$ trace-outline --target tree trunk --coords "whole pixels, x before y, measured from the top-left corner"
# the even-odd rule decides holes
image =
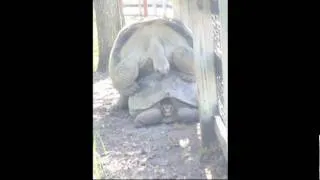
[[[121,10],[119,6],[119,1],[117,0],[94,0],[94,6],[96,14],[97,30],[98,34],[99,56],[99,61],[97,71],[100,72],[104,72],[108,73],[108,62],[110,51],[117,34],[122,27],[121,14],[120,12]]]
[[[122,0],[118,0],[119,2],[119,10],[121,22],[121,27],[124,27],[125,25],[125,18],[123,12],[123,5]]]

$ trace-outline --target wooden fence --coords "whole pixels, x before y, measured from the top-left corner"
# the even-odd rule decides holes
[[[143,17],[154,16],[163,16],[172,17],[172,4],[166,0],[119,0],[123,11],[124,16],[139,16]]]

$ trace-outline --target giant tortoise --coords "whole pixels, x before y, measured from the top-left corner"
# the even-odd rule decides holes
[[[167,74],[171,69],[175,69],[181,78],[188,81],[194,82],[193,52],[192,47],[193,47],[192,32],[178,20],[163,18],[155,18],[134,23],[123,28],[118,34],[110,53],[109,64],[109,74],[112,81],[113,85],[120,95],[120,99],[118,103],[119,107],[127,107],[128,103],[128,97],[136,92],[139,88],[137,81],[138,78],[143,77],[154,72],[158,72],[162,74]]]
[[[136,127],[140,127],[145,125],[149,125],[161,123],[161,122],[166,123],[180,122],[185,123],[195,122],[198,121],[198,110],[197,93],[196,86],[195,82],[189,82],[181,79],[179,75],[173,71],[171,71],[165,76],[160,75],[162,74],[157,73],[153,73],[138,80],[138,82],[141,87],[140,90],[133,95],[129,97],[129,112],[131,116],[133,116]]]

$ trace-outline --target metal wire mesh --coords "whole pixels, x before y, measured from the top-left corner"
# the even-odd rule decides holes
[[[221,23],[218,15],[213,15],[212,13],[211,17],[212,23],[213,29],[212,27],[213,32],[211,32],[212,36],[211,38],[214,42],[214,51],[219,58],[214,61],[221,61],[222,56],[221,41],[221,34],[220,36],[221,28]],[[222,73],[222,62],[217,62],[215,67],[216,69],[216,75],[217,89],[218,103],[218,107],[219,111],[217,112],[219,113],[218,115],[222,117],[223,121],[226,125],[227,124],[226,119],[224,118],[224,113],[223,108],[224,104],[223,87],[223,77],[221,71]]]

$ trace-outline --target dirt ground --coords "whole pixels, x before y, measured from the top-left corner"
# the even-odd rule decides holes
[[[227,179],[227,166],[224,162],[223,156],[219,150],[215,150],[212,156],[207,157],[204,162],[199,160],[203,150],[200,145],[199,133],[199,123],[190,125],[176,124],[168,125],[164,124],[142,128],[136,128],[133,126],[132,119],[127,111],[122,110],[118,111],[112,110],[112,106],[117,102],[119,95],[116,90],[112,87],[111,81],[104,74],[94,73],[94,92],[93,117],[94,133],[96,137],[98,152],[102,160],[105,173],[104,178],[117,178],[122,179],[135,178],[148,179],[163,178],[186,179]]]

